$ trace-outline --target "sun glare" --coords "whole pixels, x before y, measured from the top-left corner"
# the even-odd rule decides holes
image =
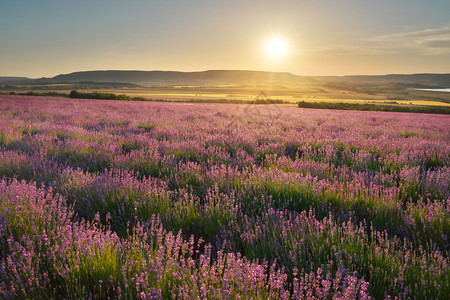
[[[279,60],[283,58],[288,54],[289,50],[288,44],[287,43],[283,38],[279,37],[272,37],[265,42],[264,47],[264,51],[267,57],[271,59],[272,60]]]

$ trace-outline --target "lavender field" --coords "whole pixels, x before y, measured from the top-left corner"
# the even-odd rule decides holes
[[[0,95],[0,298],[133,299],[373,299],[449,299],[450,169],[450,116],[441,115],[301,109],[296,107],[182,104],[67,99]]]

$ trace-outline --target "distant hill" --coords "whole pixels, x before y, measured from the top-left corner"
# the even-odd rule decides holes
[[[450,87],[450,74],[439,74],[425,73],[423,74],[400,74],[378,75],[364,75],[342,76],[316,76],[312,78],[320,81],[331,82],[361,83],[376,84],[400,83],[403,84],[436,87],[441,87],[445,88]]]
[[[196,72],[162,71],[139,71],[117,70],[105,70],[103,71],[86,71],[63,74],[50,78],[31,79],[24,77],[0,77],[0,85],[42,85],[58,83],[82,83],[97,84],[116,83],[116,85],[125,84],[152,85],[208,85],[231,84],[280,84],[305,85],[327,83],[335,84],[366,85],[397,85],[403,88],[410,86],[413,87],[431,87],[450,88],[450,74],[405,74],[371,75],[333,76],[316,76],[312,77],[300,76],[285,72],[272,72],[241,70],[212,70]]]
[[[234,70],[208,70],[210,71],[192,72],[164,71],[85,71],[59,75],[52,78],[44,78],[37,80],[41,83],[64,82],[118,82],[144,84],[240,84],[253,83],[308,84],[315,83],[318,81],[309,77],[300,76],[285,72],[270,72],[256,71]]]
[[[9,85],[9,84],[13,85],[16,84],[20,84],[34,81],[32,79],[25,77],[5,77],[0,76],[0,84],[5,85]]]

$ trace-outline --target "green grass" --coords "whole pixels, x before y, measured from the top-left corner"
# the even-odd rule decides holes
[[[149,132],[153,130],[155,127],[156,129],[156,125],[152,124],[138,124],[137,127],[144,130],[144,131]]]

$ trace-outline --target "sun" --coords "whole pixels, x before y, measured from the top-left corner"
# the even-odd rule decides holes
[[[280,60],[284,58],[288,55],[289,51],[289,47],[286,41],[281,37],[271,37],[265,42],[264,47],[264,52],[266,56],[270,59],[275,61]]]

